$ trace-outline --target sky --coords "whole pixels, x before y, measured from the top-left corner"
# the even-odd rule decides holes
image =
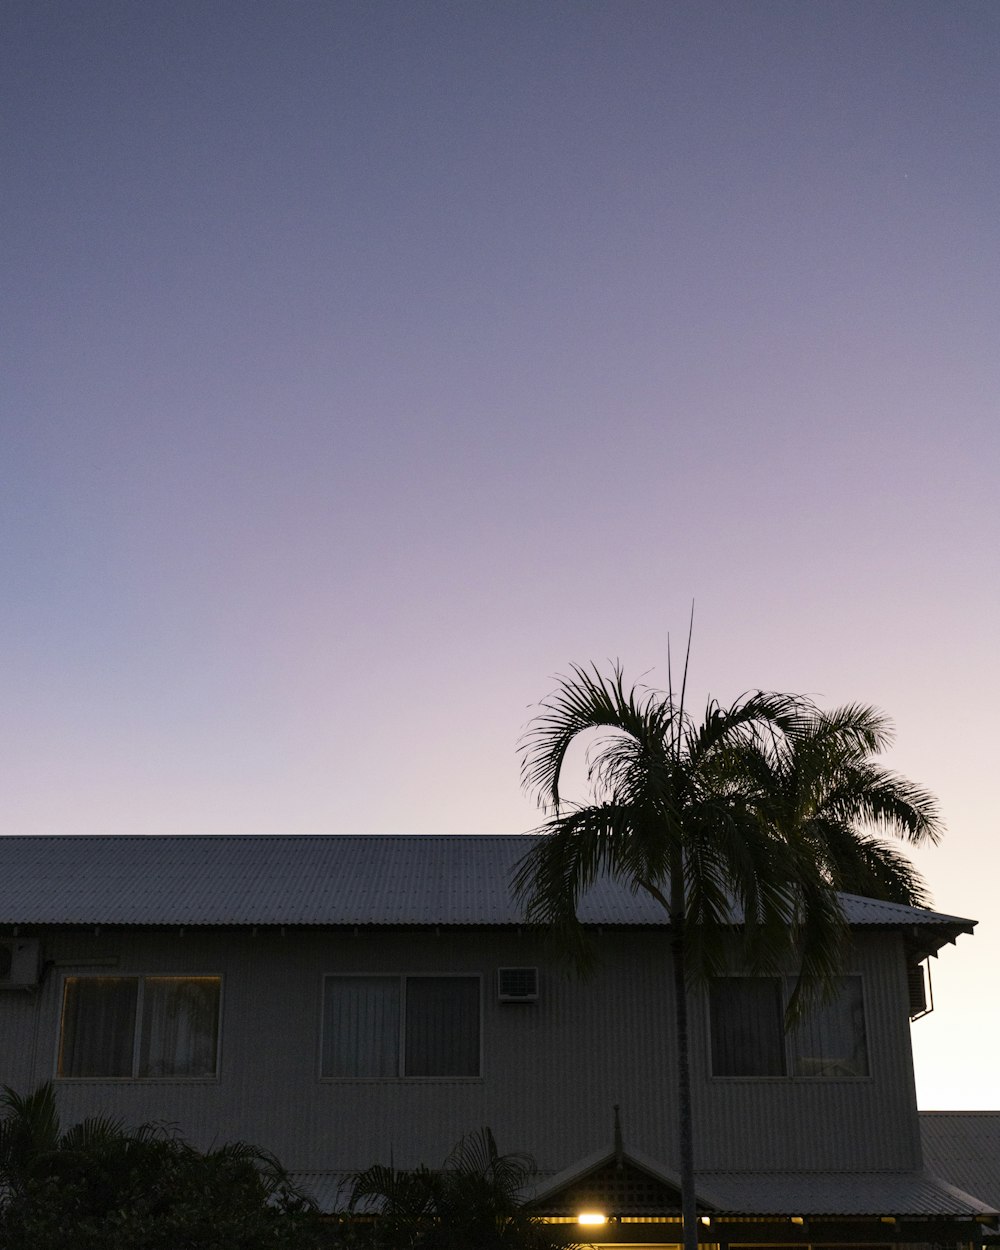
[[[932,969],[936,1012],[913,1027],[919,1101],[924,1108],[1000,1108],[996,782],[1000,518],[1000,7],[992,0],[603,0],[284,0],[5,0],[0,10],[0,279],[4,292],[0,354],[0,834],[510,833],[531,829],[540,813],[520,790],[516,744],[536,705],[570,663],[622,661],[629,678],[665,685],[668,639],[676,661],[695,604],[690,689],[728,702],[754,688],[807,692],[826,707],[857,700],[883,708],[898,733],[885,762],[938,794],[948,831],[940,846],[915,853],[939,910],[980,920]]]

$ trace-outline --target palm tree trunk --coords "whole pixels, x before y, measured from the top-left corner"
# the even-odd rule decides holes
[[[675,864],[671,876],[671,902],[670,913],[671,947],[675,1000],[675,1036],[677,1052],[678,1105],[678,1130],[680,1165],[682,1233],[684,1250],[698,1250],[698,1222],[694,1167],[694,1140],[689,1043],[687,985],[685,953],[685,906],[682,869]]]

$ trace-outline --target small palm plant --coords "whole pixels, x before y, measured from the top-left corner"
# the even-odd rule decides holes
[[[523,1209],[522,1194],[535,1168],[529,1155],[499,1153],[491,1130],[484,1128],[461,1139],[439,1170],[423,1166],[407,1170],[376,1164],[351,1178],[350,1211],[375,1213],[369,1244],[377,1250],[469,1250],[549,1250],[556,1245],[565,1250],[565,1243],[551,1239],[545,1225]]]

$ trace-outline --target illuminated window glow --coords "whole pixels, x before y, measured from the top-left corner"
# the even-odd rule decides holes
[[[208,1078],[217,1075],[221,978],[217,976],[73,976],[65,977],[57,1071],[59,1078],[112,1079]]]

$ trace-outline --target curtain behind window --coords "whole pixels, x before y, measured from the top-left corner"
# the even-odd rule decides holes
[[[216,977],[148,977],[144,979],[142,1021],[138,1074],[143,1077],[206,1077],[215,1075],[217,1062],[220,979]]]
[[[138,978],[110,977],[66,977],[64,984],[63,1014],[58,1067],[58,1074],[63,1077],[130,1077],[132,1073]]]
[[[837,979],[837,995],[830,1002],[817,1002],[794,1031],[792,1037],[796,1076],[833,1078],[840,1077],[863,1077],[868,1075],[867,1037],[861,977],[842,977]]]

